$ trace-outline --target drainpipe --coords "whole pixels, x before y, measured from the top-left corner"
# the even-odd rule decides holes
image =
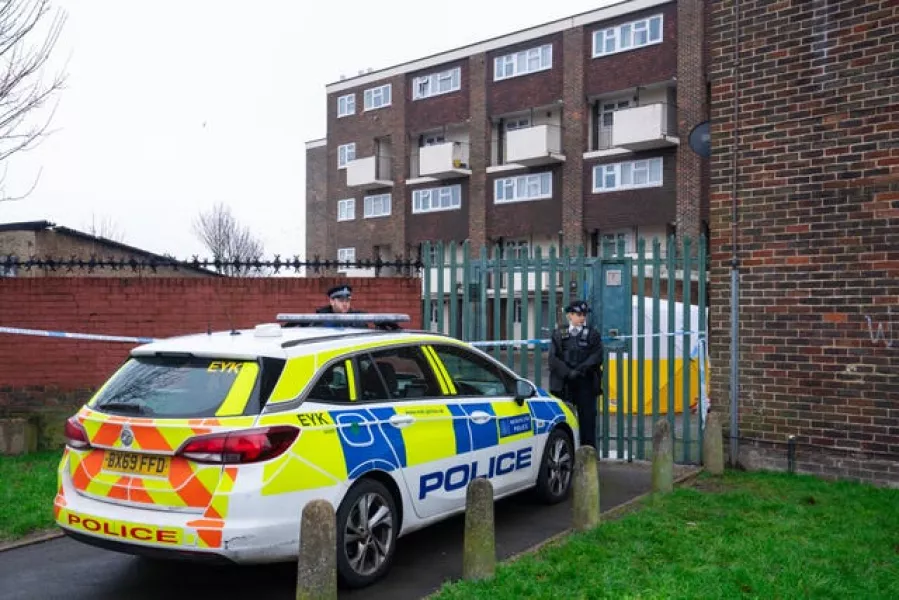
[[[731,268],[731,358],[730,381],[731,394],[730,401],[730,431],[729,458],[731,466],[736,466],[738,457],[738,444],[739,356],[739,259],[737,251],[738,227],[738,201],[737,197],[739,181],[738,161],[739,143],[739,100],[740,42],[740,13],[739,2],[735,2],[735,49],[733,105],[734,137],[732,152],[732,214],[731,245],[732,249]]]

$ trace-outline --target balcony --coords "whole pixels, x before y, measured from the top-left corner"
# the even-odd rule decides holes
[[[607,148],[620,148],[631,151],[638,151],[675,146],[679,144],[676,119],[677,115],[675,108],[667,103],[655,103],[617,110],[613,114],[613,122],[610,136],[608,128],[600,131],[600,149],[604,149],[603,145],[608,144]]]
[[[566,161],[561,149],[561,128],[556,125],[542,124],[505,132],[502,139],[503,151],[501,164],[488,168],[488,172],[492,172],[504,170],[514,167],[530,167],[556,164]]]
[[[469,147],[466,143],[450,141],[443,143],[429,145],[420,147],[418,153],[411,156],[410,174],[411,178],[409,183],[419,183],[470,176],[471,172],[469,161]]]
[[[354,187],[366,190],[393,186],[391,167],[392,163],[391,157],[387,155],[376,155],[354,160],[348,163],[346,169],[346,179],[348,187]]]

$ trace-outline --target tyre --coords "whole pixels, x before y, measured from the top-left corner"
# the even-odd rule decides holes
[[[575,458],[572,439],[565,431],[557,427],[551,431],[546,443],[540,465],[536,486],[536,492],[541,501],[548,504],[555,504],[566,499],[571,493],[574,462]]]
[[[372,584],[388,572],[393,561],[399,522],[395,499],[389,490],[381,483],[372,479],[362,479],[351,487],[336,513],[337,537],[337,563],[338,577],[342,587],[357,588]]]

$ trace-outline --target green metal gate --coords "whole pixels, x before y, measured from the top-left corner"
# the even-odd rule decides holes
[[[552,329],[566,322],[562,309],[571,300],[584,299],[594,308],[589,324],[601,327],[606,348],[603,372],[603,396],[599,399],[598,440],[601,458],[650,459],[653,422],[667,417],[675,434],[675,460],[681,463],[701,463],[704,395],[707,384],[707,242],[703,236],[695,242],[686,238],[677,244],[671,237],[664,246],[656,239],[648,252],[641,237],[634,252],[627,253],[622,239],[617,246],[605,245],[599,257],[586,257],[584,247],[545,250],[539,246],[529,250],[481,247],[475,256],[469,243],[423,244],[422,252],[423,328],[452,335],[480,347],[541,387],[548,382],[547,348]],[[632,317],[630,325],[595,321],[619,299],[608,286],[621,284],[628,298]],[[614,281],[609,272],[625,273],[623,281],[617,273]]]

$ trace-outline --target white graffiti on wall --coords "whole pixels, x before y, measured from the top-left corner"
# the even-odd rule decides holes
[[[875,323],[869,314],[865,316],[867,323],[869,334],[872,344],[878,345],[883,342],[885,348],[899,347],[894,338],[894,328],[892,312],[892,307],[887,308],[886,322],[879,322]]]

